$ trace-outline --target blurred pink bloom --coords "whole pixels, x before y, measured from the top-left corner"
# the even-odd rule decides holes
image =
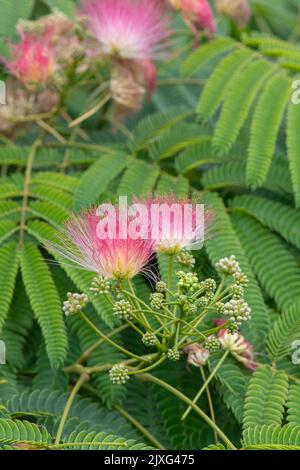
[[[169,0],[169,3],[175,8],[182,12],[183,17],[190,28],[196,35],[199,30],[203,30],[207,33],[209,37],[213,37],[215,33],[216,29],[212,10],[207,0]]]
[[[206,364],[207,361],[209,357],[210,353],[207,349],[203,348],[200,344],[194,343],[183,348],[183,351],[188,355],[187,362],[192,365],[196,367],[200,367]]]
[[[173,194],[158,196],[150,198],[143,202],[147,205],[149,212],[149,218],[151,221],[151,235],[155,242],[155,248],[156,252],[168,254],[176,254],[180,252],[184,249],[201,249],[206,238],[208,238],[209,230],[212,226],[213,216],[211,212],[206,210],[204,204],[197,204],[191,201],[188,197],[184,199],[178,197]]]
[[[83,7],[82,12],[85,16],[87,24],[99,46],[99,56],[108,57],[112,60],[112,76],[110,89],[113,102],[112,119],[116,127],[129,112],[133,110],[137,111],[141,108],[146,93],[150,99],[156,86],[156,69],[153,61],[163,57],[163,51],[167,45],[168,31],[164,5],[158,0],[83,0]]]
[[[216,7],[218,12],[222,15],[228,16],[230,18],[241,28],[245,28],[249,22],[251,18],[251,11],[247,0],[216,0]]]
[[[124,236],[123,229],[119,223],[116,224],[114,234],[108,233],[106,237],[99,237],[99,223],[101,219],[97,214],[97,210],[94,209],[86,213],[76,216],[75,215],[66,223],[58,244],[48,244],[49,248],[55,251],[67,259],[87,270],[111,279],[130,279],[140,272],[147,272],[145,268],[153,253],[153,243],[150,238],[144,239],[136,239],[127,234]],[[116,207],[116,212],[117,220],[119,220],[119,209]],[[130,224],[130,218],[128,217],[125,223]]]
[[[45,34],[44,37],[38,37],[31,33],[23,33],[21,37],[21,43],[12,45],[12,60],[5,60],[5,64],[8,70],[20,81],[27,86],[34,85],[45,85],[49,83],[55,74],[56,68],[56,62],[54,52],[51,43],[51,34]]]
[[[166,20],[159,0],[83,0],[83,13],[87,16],[87,20],[93,34],[99,43],[101,49],[101,53],[108,56],[139,61],[150,61],[160,56],[168,35]]]
[[[257,365],[255,362],[254,357],[253,345],[246,340],[239,331],[233,334],[229,333],[227,329],[223,329],[218,332],[217,336],[223,347],[225,349],[229,350],[232,355],[247,368],[255,372]],[[216,322],[219,326],[222,324],[222,320],[217,322]]]

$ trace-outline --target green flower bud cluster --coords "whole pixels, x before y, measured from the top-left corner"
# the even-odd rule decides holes
[[[67,300],[63,304],[63,310],[66,316],[72,315],[80,312],[85,306],[88,302],[88,298],[86,294],[72,293],[68,292],[67,296]]]
[[[144,345],[148,347],[155,346],[157,341],[155,334],[148,332],[146,332],[142,337],[142,341]]]
[[[196,291],[199,287],[199,283],[197,275],[195,273],[191,272],[186,273],[182,271],[177,271],[176,276],[180,279],[177,283],[177,287],[182,290],[192,292]]]
[[[223,258],[218,261],[215,266],[216,270],[224,274],[228,275],[232,275],[236,273],[241,271],[240,268],[239,264],[236,260],[236,259],[235,255],[231,255],[230,257]]]
[[[244,295],[244,291],[243,287],[237,284],[233,284],[230,288],[231,296],[232,294],[233,299],[242,299]]]
[[[213,292],[216,290],[217,286],[216,281],[213,279],[209,278],[204,281],[203,282],[203,286],[205,290]]]
[[[164,293],[166,289],[166,283],[162,281],[158,281],[160,282],[157,282],[156,287],[156,292],[160,293]]]
[[[236,284],[242,287],[246,287],[247,286],[249,282],[248,278],[244,273],[240,271],[237,271],[233,273],[233,277]]]
[[[150,295],[150,306],[155,310],[159,310],[161,309],[165,299],[163,294],[161,293],[153,293],[151,294]]]
[[[220,349],[221,345],[220,341],[214,336],[211,336],[207,338],[203,345],[204,348],[211,352],[218,351],[216,350]]]
[[[233,335],[239,331],[239,326],[237,322],[230,322],[226,327],[227,330],[229,334]]]
[[[93,279],[90,290],[95,294],[97,295],[101,294],[100,295],[108,294],[111,288],[111,284],[109,280],[100,275],[98,276],[97,276]]]
[[[168,359],[169,359],[173,361],[178,361],[180,358],[180,353],[177,349],[173,348],[167,351],[167,355]]]
[[[129,301],[123,299],[115,303],[113,307],[113,314],[118,318],[121,320],[130,320],[132,317],[133,307]]]
[[[121,364],[117,364],[111,368],[109,372],[111,382],[114,384],[119,385],[124,385],[129,379],[129,370],[126,368]]]
[[[198,307],[197,303],[196,302],[192,302],[188,300],[185,302],[184,302],[182,307],[184,312],[189,315],[195,315],[197,311]]]
[[[177,256],[177,262],[183,266],[190,267],[194,267],[195,263],[195,258],[189,253],[185,251],[181,251]]]
[[[206,294],[198,299],[197,300],[197,305],[202,308],[208,306],[214,299],[214,294],[211,292],[207,292]]]
[[[233,299],[228,302],[225,305],[224,315],[229,316],[231,321],[235,322],[240,325],[242,321],[246,321],[251,319],[251,310],[247,303],[242,299]]]
[[[215,306],[218,314],[224,314],[225,309],[225,305],[224,303],[219,301],[219,302],[216,303]]]

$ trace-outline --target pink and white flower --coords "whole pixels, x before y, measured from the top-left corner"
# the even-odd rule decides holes
[[[83,12],[87,18],[87,23],[99,44],[101,53],[106,56],[114,57],[139,61],[148,61],[161,56],[162,49],[168,36],[167,24],[163,11],[160,0],[83,0]]]
[[[201,249],[211,227],[213,218],[211,212],[207,211],[203,204],[194,204],[188,197],[184,199],[176,197],[174,194],[169,195],[152,197],[143,202],[147,205],[149,213],[149,218],[151,222],[151,236],[155,243],[155,252],[172,255],[180,253],[184,249],[192,250],[197,249]]]
[[[205,31],[208,35],[210,37],[214,36],[216,29],[212,10],[207,0],[168,0],[171,5],[182,13],[184,19],[192,31],[195,33],[199,32],[199,30]]]
[[[12,52],[12,56],[11,60],[4,60],[5,64],[10,73],[26,86],[37,85],[47,85],[52,79],[56,71],[57,66],[54,52],[51,43],[51,36],[49,33],[42,37],[38,37],[31,33],[23,33],[21,36],[21,40],[20,44],[11,45]]]
[[[142,239],[133,237],[128,234],[124,235],[122,226],[117,222],[114,234],[108,232],[107,237],[99,236],[99,223],[102,219],[97,215],[98,211],[94,209],[89,212],[74,216],[66,223],[58,244],[48,244],[50,250],[55,251],[64,258],[87,270],[95,273],[109,279],[130,279],[141,272],[147,272],[146,266],[153,253],[154,245],[153,241],[148,237]],[[130,224],[130,216],[125,222]],[[116,208],[117,216],[119,210]]]

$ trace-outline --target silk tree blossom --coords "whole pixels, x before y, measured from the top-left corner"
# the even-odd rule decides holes
[[[159,0],[83,0],[83,12],[87,18],[87,23],[100,46],[100,53],[106,56],[139,61],[150,61],[161,56],[168,34],[166,19],[163,13],[163,8]]]
[[[22,33],[20,43],[11,45],[12,56],[11,60],[3,60],[9,72],[13,75],[26,86],[39,85],[47,85],[53,78],[56,71],[57,65],[53,49],[51,43],[51,35],[47,34],[42,38],[30,33]]]
[[[163,5],[160,0],[84,0],[82,12],[85,16],[87,25],[95,39],[95,45],[92,52],[94,56],[98,42],[99,57],[110,58],[112,66],[110,88],[110,93],[113,103],[112,120],[116,127],[126,114],[141,109],[146,93],[150,99],[156,86],[156,69],[153,61],[163,58],[169,34],[168,27]]]
[[[217,337],[224,349],[228,350],[233,356],[247,368],[255,372],[257,365],[255,362],[254,357],[253,345],[246,340],[239,331],[232,334],[226,329],[223,329],[218,332]],[[222,320],[218,324],[222,324]]]
[[[206,210],[204,204],[194,204],[189,198],[181,199],[172,194],[170,195],[152,197],[143,202],[148,208],[151,225],[151,236],[155,243],[155,252],[173,255],[180,253],[183,249],[194,250],[201,249],[212,225],[212,213]]]
[[[199,31],[205,31],[209,37],[213,37],[216,31],[216,27],[215,24],[212,10],[207,0],[168,0],[173,7],[181,12],[183,17],[185,21],[194,34],[198,35]]]
[[[111,232],[108,226],[107,233],[107,237],[99,236],[99,223],[101,223],[101,217],[95,208],[90,211],[73,217],[66,223],[59,239],[59,242],[55,244],[51,243],[47,244],[50,249],[56,252],[64,258],[87,270],[109,279],[131,279],[140,272],[147,273],[146,266],[152,256],[154,248],[154,243],[149,237],[143,238],[136,238],[132,237],[128,234],[124,236],[123,228],[117,219],[115,233]],[[126,222],[130,223],[133,217],[128,217]],[[118,216],[118,208],[116,212]]]

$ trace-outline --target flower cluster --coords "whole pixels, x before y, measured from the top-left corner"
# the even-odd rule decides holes
[[[207,0],[169,0],[169,3],[176,9],[180,11],[185,21],[197,38],[201,32],[206,34],[210,37],[214,36],[216,29],[212,10]]]
[[[88,298],[87,295],[83,294],[75,293],[70,293],[70,291],[67,295],[68,300],[64,302],[63,306],[63,310],[66,316],[67,316],[78,313],[78,312],[82,311],[88,302]]]
[[[251,319],[251,311],[243,296],[248,280],[242,271],[234,255],[219,260],[214,267],[221,276],[220,285],[215,278],[202,279],[191,264],[178,272],[173,272],[173,261],[177,246],[184,246],[187,242],[186,238],[164,238],[164,242],[168,249],[165,255],[169,262],[169,269],[167,283],[153,275],[155,291],[150,293],[148,298],[139,298],[131,281],[133,277],[142,272],[147,272],[150,278],[152,266],[148,263],[154,252],[161,253],[161,239],[141,238],[135,237],[129,230],[124,237],[124,227],[119,218],[114,230],[102,232],[104,220],[96,208],[73,218],[67,222],[64,237],[59,245],[51,247],[75,263],[97,274],[92,282],[91,291],[96,295],[103,295],[112,309],[112,314],[121,322],[134,329],[139,336],[143,346],[157,351],[139,363],[131,367],[131,362],[140,359],[137,355],[129,352],[129,365],[121,363],[114,366],[110,371],[110,376],[113,383],[124,384],[130,376],[155,367],[164,360],[179,361],[183,351],[187,356],[188,363],[198,367],[204,365],[212,354],[222,347],[247,367],[253,369],[255,365],[251,345],[244,339],[239,330],[240,325]],[[87,300],[86,295],[69,294],[63,308],[67,315],[82,310]],[[144,228],[147,235],[152,233],[151,226],[153,218],[149,217]],[[138,233],[143,231],[141,226],[145,213],[139,220]],[[132,223],[132,212],[127,216]],[[176,226],[177,220],[173,217],[172,222]],[[106,337],[104,333],[99,333],[100,337]],[[99,236],[109,234],[114,237]],[[161,233],[159,224],[158,236]],[[118,206],[117,213],[122,210]],[[110,338],[109,343],[115,343]],[[185,259],[187,254],[184,250]]]
[[[102,217],[97,208],[72,217],[67,221],[56,245],[51,247],[65,258],[90,271],[94,272],[99,276],[93,280],[92,289],[95,293],[106,293],[109,288],[108,280],[118,280],[131,279],[140,272],[149,273],[148,263],[155,253],[163,253],[169,255],[179,253],[187,246],[198,245],[202,246],[205,235],[210,226],[212,219],[212,214],[203,212],[199,213],[188,198],[183,200],[172,195],[162,197],[134,200],[136,206],[142,206],[144,210],[137,216],[132,215],[128,212],[124,214],[122,208],[118,206],[113,206],[115,218],[110,231],[111,218]],[[198,280],[195,274],[179,271],[179,286],[190,291],[198,286]],[[167,231],[165,227],[166,221],[159,216],[155,220],[153,216],[152,204],[159,207],[166,207],[170,217]],[[192,227],[184,231],[182,222],[186,212],[187,205]],[[176,210],[172,212],[171,203],[176,205]],[[133,226],[138,233],[128,230]]]

